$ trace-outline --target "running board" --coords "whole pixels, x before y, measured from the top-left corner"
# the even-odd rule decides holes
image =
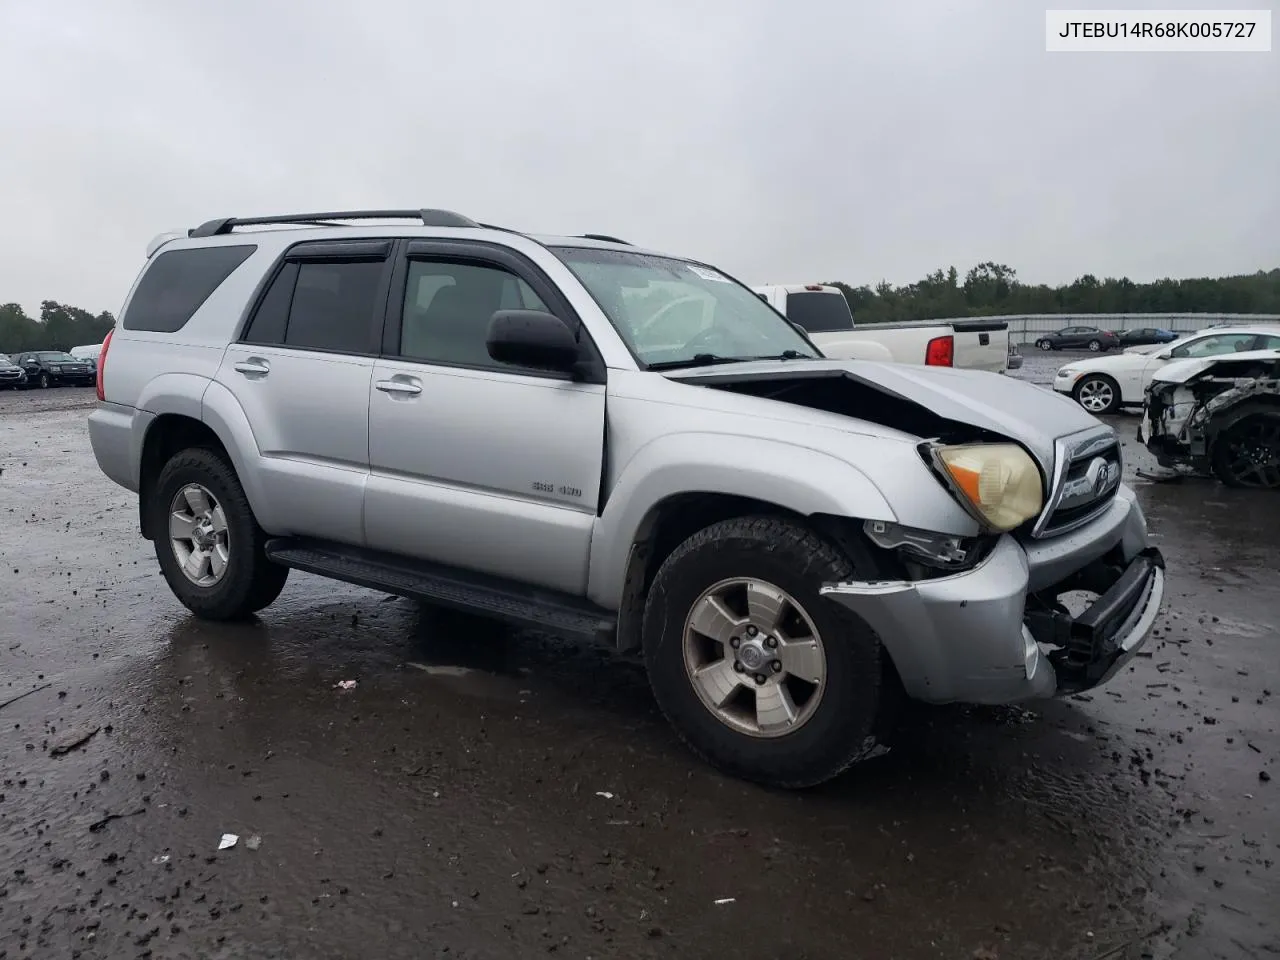
[[[279,565],[444,607],[466,611],[503,621],[517,627],[537,629],[575,640],[612,643],[616,632],[616,616],[584,599],[507,580],[394,555],[338,545],[288,538],[273,538],[264,545],[267,558]]]

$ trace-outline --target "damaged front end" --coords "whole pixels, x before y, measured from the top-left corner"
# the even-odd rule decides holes
[[[1162,370],[1147,389],[1144,416],[1137,435],[1163,467],[1213,475],[1229,486],[1280,489],[1280,351],[1266,350],[1177,362]]]

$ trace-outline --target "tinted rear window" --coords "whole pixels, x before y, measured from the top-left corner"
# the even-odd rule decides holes
[[[788,292],[786,299],[786,314],[788,319],[798,324],[811,333],[851,330],[854,322],[847,301],[842,294],[834,293],[808,292],[794,293]]]
[[[175,250],[161,253],[143,276],[122,320],[123,329],[170,333],[180,330],[220,284],[257,249],[254,244]]]

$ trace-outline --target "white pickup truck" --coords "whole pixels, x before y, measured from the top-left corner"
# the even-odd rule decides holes
[[[828,358],[876,360],[980,370],[1001,373],[1009,367],[1010,351],[1007,321],[985,319],[855,324],[847,300],[837,287],[817,284],[754,286],[757,295],[805,331],[813,342]]]

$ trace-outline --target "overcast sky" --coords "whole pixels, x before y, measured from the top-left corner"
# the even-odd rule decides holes
[[[1280,266],[1280,54],[1047,54],[1043,4],[1014,0],[917,0],[871,3],[799,0],[361,0],[345,3],[316,0],[0,0],[0,302],[17,301],[35,313],[42,298],[116,312],[153,235],[215,217],[338,208],[439,206],[532,232],[602,232],[713,262],[750,282],[829,280],[911,282],[939,266],[1005,261],[1026,281],[1059,283],[1087,272],[1139,279],[1248,272]]]

